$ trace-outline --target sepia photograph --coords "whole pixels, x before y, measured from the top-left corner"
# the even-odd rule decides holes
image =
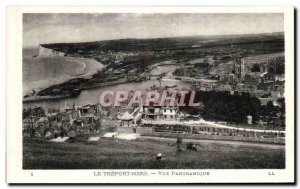
[[[20,115],[21,123],[13,126],[22,135],[19,143],[21,171],[27,171],[33,177],[41,171],[47,172],[65,170],[69,171],[92,170],[93,177],[159,177],[170,176],[173,180],[165,181],[171,183],[180,176],[189,176],[208,177],[213,173],[209,171],[228,170],[244,171],[251,170],[268,170],[267,175],[276,175],[276,171],[288,171],[293,176],[293,166],[287,165],[288,160],[293,163],[294,118],[293,81],[294,75],[293,46],[287,46],[289,40],[285,22],[286,12],[265,8],[267,11],[227,11],[170,11],[151,12],[145,11],[123,11],[101,12],[21,11],[20,47],[21,51],[19,71],[14,74],[21,76],[19,89],[20,105],[13,113]]]

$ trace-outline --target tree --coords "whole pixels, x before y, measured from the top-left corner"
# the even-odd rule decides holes
[[[279,110],[282,115],[286,114],[285,113],[285,98],[280,98],[276,101],[278,102],[280,106]]]
[[[251,97],[248,93],[244,93],[241,95],[232,95],[228,92],[219,92],[213,91],[207,92],[201,91],[199,95],[199,99],[203,104],[204,109],[201,113],[205,119],[223,120],[225,121],[236,122],[241,123],[246,121],[246,116],[252,115],[254,121],[258,120],[261,113],[261,104],[259,99],[255,97]]]
[[[260,68],[259,64],[255,63],[251,69],[251,72],[260,72]]]
[[[95,124],[94,129],[94,131],[98,132],[96,131],[100,130],[101,126],[101,123],[99,119]]]
[[[269,63],[269,72],[275,74],[284,74],[285,72],[285,66],[284,57],[281,57],[277,58],[273,60]]]

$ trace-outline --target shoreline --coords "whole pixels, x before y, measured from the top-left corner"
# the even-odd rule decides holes
[[[71,95],[73,94],[68,94],[64,96],[60,95],[52,96],[47,95],[49,96],[32,96],[25,98],[22,99],[23,103],[30,102],[34,102],[46,100],[53,100],[57,99],[72,98],[72,97],[74,98],[80,95],[80,94],[73,96]],[[127,82],[123,80],[125,79],[120,79],[116,81],[115,81],[100,83],[90,84],[92,85],[87,86],[85,85],[80,87],[80,90],[86,90],[100,87],[111,86],[121,84],[123,84]],[[64,82],[60,84],[63,84],[69,82],[67,81]],[[54,85],[47,87],[49,88],[53,86]]]
[[[103,64],[93,59],[84,58],[72,57],[63,57],[61,58],[65,58],[66,62],[64,63],[69,64],[69,62],[74,62],[82,65],[84,69],[80,71],[80,73],[68,75],[64,75],[58,78],[52,78],[34,81],[34,85],[33,82],[25,82],[28,86],[22,87],[26,89],[23,93],[23,97],[22,101],[25,102],[30,102],[46,100],[61,99],[73,97],[72,94],[61,95],[51,96],[39,96],[35,95],[24,98],[24,95],[29,94],[33,90],[37,91],[37,93],[42,90],[52,87],[56,85],[61,85],[68,84],[68,80],[69,81],[73,79],[90,79],[93,74],[97,73],[98,69],[105,67]],[[53,82],[49,85],[44,83],[48,81],[52,81]],[[34,87],[32,86],[40,86],[38,88]],[[84,89],[89,89],[86,87],[84,87]],[[41,86],[38,85],[41,83]],[[29,84],[32,83],[31,85]],[[24,81],[23,84],[24,85]]]

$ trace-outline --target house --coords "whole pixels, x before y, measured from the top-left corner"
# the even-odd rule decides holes
[[[258,85],[259,83],[259,75],[258,75],[254,73],[248,73],[250,74],[246,74],[244,78],[244,84],[249,85]]]
[[[61,111],[59,110],[61,109],[48,108],[48,111],[47,116],[49,117],[50,116],[54,116]]]
[[[29,114],[32,116],[41,117],[45,116],[45,112],[43,108],[41,107],[34,107],[29,110],[31,112]]]
[[[244,92],[252,93],[256,93],[255,92],[257,89],[256,85],[248,84],[247,83],[244,87]]]
[[[282,75],[276,74],[275,76],[275,80],[278,81],[285,81],[285,74],[280,74]]]
[[[196,89],[203,91],[209,91],[213,89],[213,87],[217,84],[215,84],[218,80],[201,79],[194,79],[193,85],[197,88]]]
[[[162,118],[165,120],[175,120],[177,119],[178,107],[166,106],[167,107],[162,107],[161,111],[162,113]]]
[[[63,112],[61,112],[55,115],[55,117],[56,121],[59,122],[63,123],[70,122],[71,118],[70,120],[70,115],[72,115],[72,113],[68,113],[70,114]]]
[[[116,70],[113,71],[113,75],[115,76],[119,76],[123,74],[121,71],[116,69]]]
[[[44,137],[44,136],[46,133],[46,131],[49,131],[49,121],[47,117],[42,117],[30,116],[23,120],[23,132],[24,136],[29,136]]]
[[[260,73],[268,72],[268,63],[266,62],[262,63],[261,63],[259,67],[260,69]]]
[[[26,118],[22,121],[23,130],[26,130],[28,128],[33,128],[35,127],[35,123],[39,120],[39,117],[34,116],[30,116]]]
[[[79,109],[81,113],[81,115],[90,114],[97,114],[99,108],[98,105],[92,105],[88,104],[88,105],[83,106],[80,108]]]
[[[152,104],[148,106],[145,105],[143,108],[143,119],[150,120],[160,120],[161,111],[160,111],[162,106],[157,104]]]
[[[229,74],[228,73],[227,80],[228,84],[232,85],[236,83],[236,81],[235,74],[231,74],[233,73]]]
[[[261,74],[261,79],[260,77],[261,83],[266,83],[275,82],[276,80],[275,74],[269,73],[264,73],[266,74]]]
[[[232,91],[233,89],[232,85],[226,84],[221,84],[219,85],[214,87],[215,90],[218,91]]]
[[[40,117],[39,120],[37,120],[35,124],[37,128],[38,127],[42,127],[45,128],[49,127],[49,122],[48,117]]]

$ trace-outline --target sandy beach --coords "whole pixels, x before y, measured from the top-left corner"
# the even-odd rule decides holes
[[[52,85],[58,84],[77,77],[86,78],[90,77],[100,69],[104,67],[104,65],[92,59],[71,57],[34,57],[31,53],[34,51],[24,51],[23,60],[23,95],[30,93],[33,90],[37,91]]]

